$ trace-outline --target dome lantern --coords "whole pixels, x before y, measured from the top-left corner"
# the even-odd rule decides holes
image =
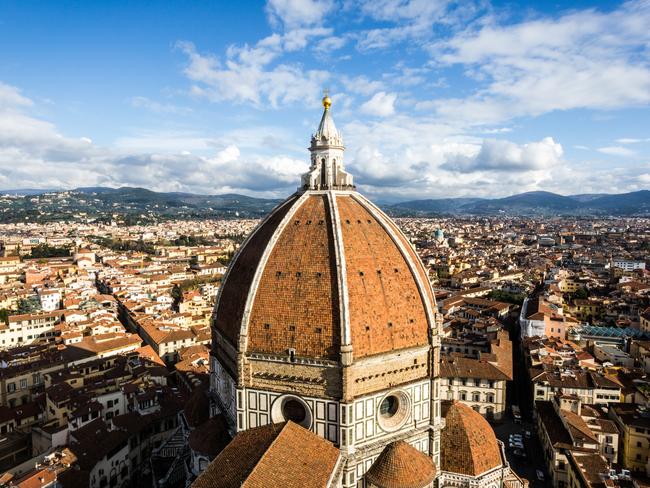
[[[344,154],[344,146],[342,137],[335,124],[331,115],[332,100],[327,90],[321,102],[324,108],[320,123],[316,131],[311,138],[311,144],[309,149],[311,153],[311,163],[309,171],[302,175],[302,190],[326,190],[330,189],[347,190],[354,190],[353,177],[344,170],[343,160]]]

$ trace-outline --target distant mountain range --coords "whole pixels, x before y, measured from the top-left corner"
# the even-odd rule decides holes
[[[420,215],[424,216],[445,214],[454,215],[604,215],[622,216],[633,215],[650,215],[650,191],[646,190],[620,194],[597,194],[564,196],[550,192],[540,191],[528,192],[497,199],[462,198],[417,200],[398,203],[385,207],[388,211],[396,215]]]
[[[91,187],[65,191],[39,190],[0,190],[0,222],[37,221],[50,221],[82,218],[101,221],[120,220],[130,223],[145,223],[162,219],[182,218],[189,219],[211,218],[260,217],[265,215],[282,200],[264,199],[235,194],[207,195],[173,192],[156,192],[142,188],[125,187],[121,188]],[[461,198],[423,199],[383,205],[384,210],[394,216],[483,215],[538,216],[568,215],[621,216],[650,216],[650,191],[642,190],[623,194],[588,194],[565,196],[543,191],[528,192],[497,199]]]

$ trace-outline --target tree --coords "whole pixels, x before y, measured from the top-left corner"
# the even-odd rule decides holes
[[[20,299],[18,302],[18,314],[26,314],[33,313],[40,310],[41,308],[39,300],[35,297],[31,297],[24,299]]]
[[[573,294],[573,298],[576,299],[587,299],[589,296],[589,291],[584,287],[577,289]]]
[[[70,256],[70,247],[54,247],[47,244],[39,244],[31,249],[31,258],[42,258],[61,257],[65,257]]]
[[[170,294],[174,301],[172,305],[172,307],[175,311],[179,311],[179,306],[182,301],[183,297],[183,292],[181,288],[178,284],[174,284],[174,285],[170,293]]]

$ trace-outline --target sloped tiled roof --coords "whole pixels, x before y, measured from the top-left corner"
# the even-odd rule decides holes
[[[330,442],[292,422],[278,424],[271,424],[241,432],[234,439],[214,460],[192,485],[192,488],[230,488],[234,487],[251,488],[311,488],[326,487],[338,462],[340,451]]]

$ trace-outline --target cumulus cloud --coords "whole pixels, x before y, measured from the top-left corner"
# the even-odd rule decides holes
[[[435,107],[441,115],[486,123],[492,123],[523,115],[537,115],[556,110],[566,110],[578,108],[611,109],[650,103],[650,62],[642,54],[650,41],[650,3],[641,0],[628,2],[613,12],[601,12],[592,9],[572,12],[557,18],[542,18],[505,26],[498,25],[493,22],[456,34],[450,40],[434,42],[430,48],[435,61],[444,65],[461,64],[478,87],[470,97],[431,101],[431,106]]]
[[[464,173],[474,172],[482,170],[518,172],[536,170],[550,170],[560,164],[563,151],[561,145],[557,143],[549,136],[540,141],[519,145],[509,141],[489,139],[484,140],[476,154],[468,155],[464,154],[448,155],[447,160],[441,168]]]
[[[292,104],[301,101],[314,101],[330,74],[322,70],[306,70],[298,64],[282,63],[275,62],[284,51],[300,49],[311,36],[319,36],[328,32],[320,28],[288,32],[282,36],[275,34],[263,39],[253,46],[231,46],[226,53],[226,59],[223,64],[213,55],[199,53],[191,42],[180,42],[176,45],[188,56],[188,64],[185,69],[186,76],[195,83],[191,90],[193,94],[215,101],[226,101],[251,104],[259,108],[267,107],[276,108],[280,105]]]
[[[290,28],[322,24],[327,14],[333,10],[335,3],[333,0],[267,0],[266,9],[271,23],[275,25],[281,25]]]
[[[30,99],[22,95],[19,89],[15,87],[0,82],[0,107],[5,108],[13,107],[18,106],[30,106],[34,103]]]
[[[650,64],[645,54],[650,41],[650,4],[642,0],[628,2],[609,11],[575,10],[555,16],[527,16],[525,21],[506,24],[505,15],[486,15],[470,23],[485,3],[438,0],[269,0],[265,6],[273,33],[257,41],[232,45],[219,51],[203,51],[190,42],[176,43],[186,62],[182,70],[196,99],[222,103],[220,114],[242,113],[236,105],[245,104],[259,111],[246,111],[247,121],[215,135],[188,128],[181,116],[190,110],[146,95],[127,99],[133,107],[159,114],[163,129],[132,129],[108,148],[93,143],[88,137],[67,137],[37,114],[40,108],[17,88],[0,83],[0,181],[3,187],[34,186],[63,187],[97,185],[139,185],[154,189],[214,193],[233,191],[270,196],[283,196],[294,189],[309,160],[304,147],[318,120],[317,105],[323,86],[332,86],[335,99],[335,117],[347,143],[346,162],[360,188],[374,196],[400,198],[438,197],[468,195],[492,196],[541,189],[566,193],[592,191],[623,191],[647,186],[650,167],[642,155],[647,139],[626,137],[594,150],[620,158],[634,156],[634,168],[599,168],[603,156],[593,164],[587,159],[593,149],[573,144],[581,142],[597,148],[595,141],[562,139],[558,136],[529,141],[518,132],[526,121],[511,119],[579,108],[610,109],[650,104]],[[389,52],[385,60],[374,54],[376,63],[351,67],[340,61],[364,51],[397,48],[409,53],[399,63]],[[565,161],[561,143],[585,149],[580,160]],[[335,8],[347,17],[333,27],[326,21]],[[278,124],[278,119],[290,113],[296,122]],[[308,106],[315,111],[296,115],[296,109]]]
[[[385,117],[394,114],[395,110],[394,106],[397,98],[396,93],[387,93],[382,91],[374,94],[369,100],[362,104],[360,108],[363,113],[374,116]]]
[[[433,33],[436,25],[450,26],[466,21],[474,16],[480,10],[481,2],[468,1],[464,2],[453,2],[449,0],[351,0],[350,7],[356,11],[360,11],[361,15],[376,21],[389,24],[389,26],[362,30],[356,34],[358,48],[362,50],[372,50],[383,49],[402,42],[413,39],[428,39]]]
[[[73,138],[61,134],[54,124],[41,120],[27,111],[35,103],[21,95],[15,87],[8,87],[0,109],[0,183],[5,188],[73,188],[83,186],[142,186],[160,191],[190,191],[209,194],[233,191],[264,196],[283,195],[294,189],[297,183],[296,175],[307,170],[307,159],[301,160],[279,154],[270,157],[250,149],[251,134],[234,133],[224,138],[206,138],[194,133],[150,133],[119,140],[111,147],[96,146],[89,137]],[[238,140],[248,147],[244,154],[234,142],[227,143],[227,139]],[[206,154],[194,154],[195,149]],[[257,138],[265,131],[257,131]]]

